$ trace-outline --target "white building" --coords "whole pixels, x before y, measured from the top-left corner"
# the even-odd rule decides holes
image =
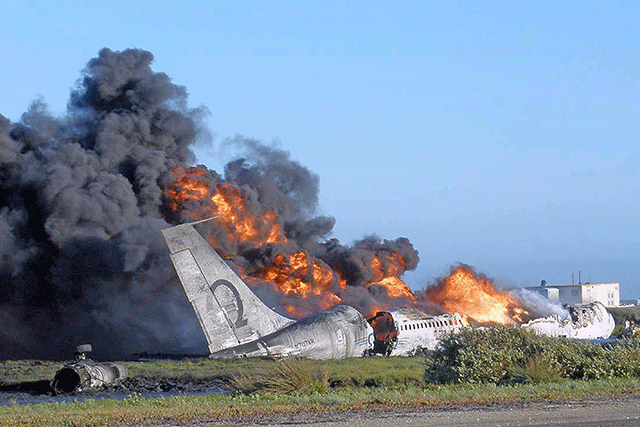
[[[536,292],[542,295],[552,301],[558,301],[564,304],[575,304],[590,303],[598,301],[607,307],[615,307],[620,306],[620,288],[619,283],[586,283],[574,285],[565,284],[557,285],[548,285],[543,281],[542,286],[532,287],[528,287],[525,289]]]

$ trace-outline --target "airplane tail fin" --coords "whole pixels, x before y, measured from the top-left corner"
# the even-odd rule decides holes
[[[205,335],[211,353],[252,341],[291,324],[292,320],[278,314],[263,303],[196,230],[193,226],[201,221],[167,228],[161,231],[169,248],[171,259],[188,299],[192,305]]]

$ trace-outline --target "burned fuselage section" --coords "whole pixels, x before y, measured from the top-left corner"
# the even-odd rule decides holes
[[[66,365],[57,371],[51,384],[51,388],[58,394],[66,394],[82,392],[92,389],[97,389],[117,382],[125,378],[127,374],[126,368],[123,365],[115,363],[97,363],[87,357],[86,354],[92,351],[91,345],[86,344],[77,347],[77,350],[74,355],[75,361]]]
[[[374,330],[372,350],[368,353],[390,356],[412,356],[426,350],[435,350],[441,337],[448,334],[457,332],[466,324],[458,313],[433,316],[420,311],[408,308],[402,308],[385,312],[379,312],[368,320]]]
[[[569,305],[565,306],[569,313],[567,317],[563,318],[558,315],[552,315],[547,317],[534,319],[522,325],[523,328],[534,331],[539,334],[555,337],[562,337],[580,339],[605,339],[609,337],[613,331],[615,324],[613,317],[607,310],[604,305],[599,302],[585,304]]]

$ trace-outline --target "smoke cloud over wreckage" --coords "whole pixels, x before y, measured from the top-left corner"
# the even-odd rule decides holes
[[[458,309],[470,311],[464,315],[470,322],[509,323],[529,314],[508,293],[496,291],[489,280],[476,275],[470,267],[458,266],[451,271],[453,276],[462,269],[465,281],[441,279],[431,291],[414,294],[399,277],[418,265],[418,253],[406,237],[388,241],[372,235],[347,246],[330,237],[335,219],[316,215],[320,178],[277,147],[241,137],[225,140],[244,156],[228,162],[222,175],[204,166],[192,166],[195,158],[190,146],[210,136],[204,122],[206,108],[188,108],[186,88],[172,83],[167,75],[151,70],[152,53],[135,49],[117,52],[104,48],[85,68],[70,97],[65,117],[53,117],[42,100],[35,101],[17,124],[0,115],[0,323],[0,357],[65,358],[74,345],[91,341],[99,357],[120,357],[142,352],[204,353],[206,346],[200,327],[176,277],[159,230],[169,225],[216,216],[204,225],[206,238],[266,303],[290,317],[299,318],[339,304],[350,304],[368,316],[382,309],[410,306],[435,314]],[[464,291],[464,298],[497,299],[510,306],[500,317],[485,319],[474,314],[471,307],[457,306],[449,288],[452,283],[476,289]]]

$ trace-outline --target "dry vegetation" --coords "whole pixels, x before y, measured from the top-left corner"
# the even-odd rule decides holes
[[[396,358],[377,357],[322,361],[299,359],[274,360],[258,359],[219,360],[197,359],[124,362],[133,378],[211,380],[225,384],[229,392],[224,395],[186,396],[146,399],[136,392],[121,400],[92,400],[59,404],[49,403],[26,405],[0,406],[0,426],[104,426],[158,420],[184,420],[256,416],[262,414],[337,410],[394,406],[460,404],[609,396],[632,393],[640,395],[640,341],[622,341],[616,346],[609,348],[582,342],[549,339],[528,334],[517,328],[493,328],[482,331],[468,330],[443,340],[442,348],[428,357]],[[12,377],[26,382],[50,378],[60,364],[56,362],[9,361],[0,363],[3,382]]]

